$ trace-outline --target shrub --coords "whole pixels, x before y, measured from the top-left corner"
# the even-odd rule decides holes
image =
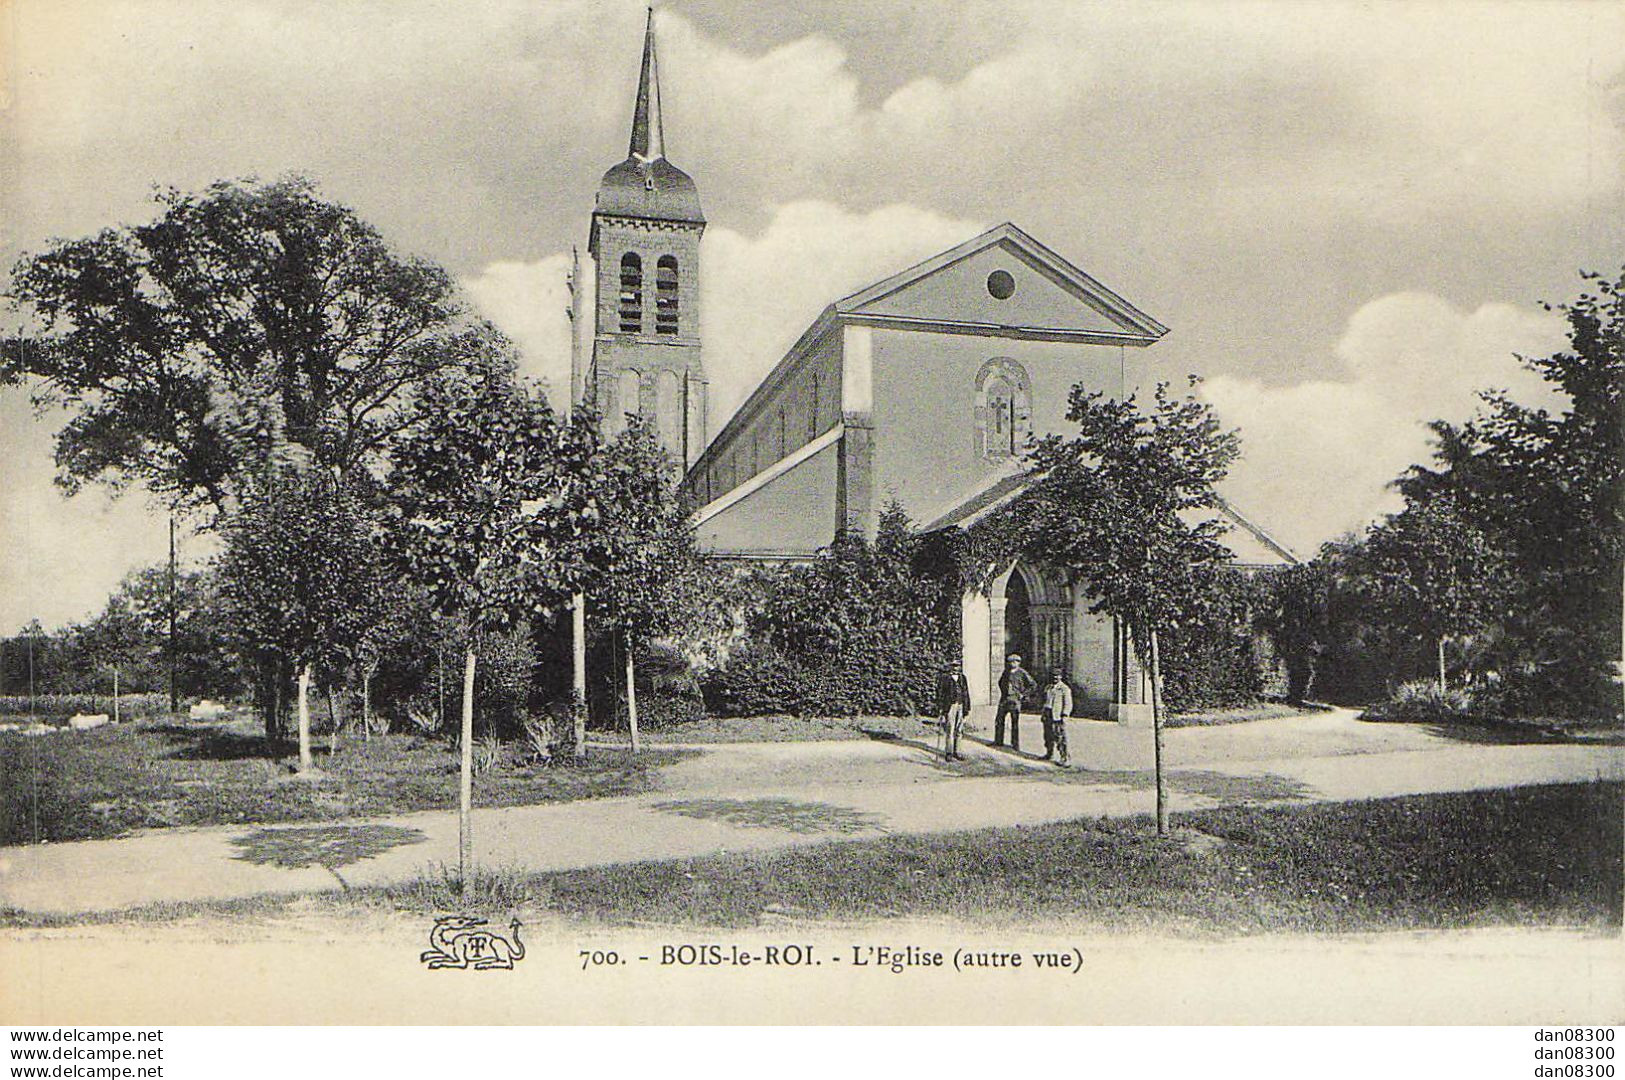
[[[481,776],[493,769],[502,761],[502,745],[495,736],[487,735],[475,740],[472,753],[472,771],[475,776]]]
[[[31,697],[22,695],[0,697],[0,716],[32,715],[44,718],[66,717],[81,713],[91,714],[104,713],[110,716],[114,713],[114,698],[110,695],[78,694],[43,694]],[[121,695],[118,700],[118,711],[122,719],[134,719],[169,715],[169,699],[167,694],[148,693]]]
[[[1263,583],[1226,568],[1203,575],[1195,584],[1186,615],[1178,626],[1167,630],[1160,653],[1168,708],[1177,712],[1238,707],[1258,701],[1275,675],[1275,659],[1255,625],[1261,621],[1265,589]]]
[[[886,715],[911,716],[931,707],[941,657],[872,643],[863,643],[844,658],[810,660],[790,656],[769,645],[754,643],[736,652],[726,667],[708,673],[702,684],[706,709],[719,716],[797,715],[826,716]]]
[[[760,572],[752,579],[757,598],[743,614],[743,639],[722,664],[701,676],[705,706],[718,715],[910,715],[930,705],[941,664],[959,653],[959,580],[954,568],[935,565],[925,543],[911,534],[906,516],[893,504],[883,514],[875,542],[844,536],[809,564]]]
[[[1479,717],[1472,694],[1464,689],[1452,688],[1441,691],[1437,683],[1432,681],[1419,680],[1402,684],[1388,699],[1371,709],[1370,713],[1381,719],[1406,722],[1462,722],[1474,720]]]
[[[667,640],[638,646],[636,653],[635,671],[639,724],[641,730],[666,729],[705,719],[706,707],[699,683],[690,666],[690,659],[683,649]],[[602,644],[589,653],[589,674],[593,724],[610,730],[624,731],[628,728],[624,680],[624,656],[616,648]]]

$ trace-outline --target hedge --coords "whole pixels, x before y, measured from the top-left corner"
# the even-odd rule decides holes
[[[959,588],[956,568],[937,564],[923,541],[912,535],[905,515],[894,505],[883,513],[875,541],[845,536],[807,565],[782,567],[753,574],[746,585],[738,621],[742,626],[741,640],[718,666],[701,676],[706,708],[720,716],[783,715],[912,715],[931,708],[936,678],[944,662],[959,655]]]
[[[114,698],[110,695],[74,694],[44,694],[31,697],[24,695],[0,696],[0,716],[67,717],[78,714],[106,714],[110,716],[114,714]],[[167,715],[170,711],[168,694],[148,693],[121,695],[118,701],[118,712],[122,719],[129,719]]]

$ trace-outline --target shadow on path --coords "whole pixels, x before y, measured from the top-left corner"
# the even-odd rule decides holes
[[[875,815],[825,803],[798,802],[782,798],[740,799],[711,798],[667,801],[653,804],[655,810],[701,820],[714,820],[737,826],[755,828],[777,828],[800,834],[832,833],[849,834],[870,830],[885,831]]]
[[[929,764],[953,776],[971,778],[1003,778],[1045,783],[1126,788],[1133,790],[1147,790],[1155,788],[1155,772],[1150,770],[1091,769],[1076,765],[1069,768],[1037,769],[995,757],[978,757],[950,762],[935,757]],[[1173,769],[1167,773],[1168,787],[1177,791],[1207,797],[1223,803],[1236,804],[1307,799],[1315,793],[1313,787],[1293,778],[1273,773],[1238,775],[1209,770]]]
[[[869,739],[901,747],[908,747],[922,751],[931,757],[940,760],[942,752],[942,736],[940,727],[934,724],[922,724],[921,734],[914,737],[905,737],[894,732],[870,728],[858,728]]]
[[[261,865],[269,865],[287,869],[298,869],[320,866],[332,873],[347,890],[348,885],[337,872],[339,868],[379,855],[399,846],[424,842],[427,838],[420,830],[393,825],[369,824],[263,828],[232,838],[231,843],[241,850],[233,858]]]

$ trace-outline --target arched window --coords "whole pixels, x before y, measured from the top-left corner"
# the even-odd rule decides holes
[[[980,455],[991,460],[1018,458],[1024,454],[1031,435],[1032,402],[1030,380],[1024,368],[1014,360],[1000,357],[989,360],[977,374],[975,390],[976,450]]]
[[[657,260],[656,333],[675,335],[679,330],[678,262],[673,255],[663,255]]]
[[[643,324],[643,275],[641,258],[633,251],[623,255],[620,265],[619,321],[620,331],[624,333],[641,333]]]

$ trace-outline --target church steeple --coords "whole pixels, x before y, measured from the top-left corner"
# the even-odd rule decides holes
[[[699,307],[700,243],[706,223],[694,180],[666,157],[652,8],[647,17],[628,157],[605,173],[597,194],[588,241],[593,287],[590,359],[581,377],[581,395],[597,409],[610,435],[620,432],[629,413],[650,421],[659,440],[677,466],[685,468],[697,458],[707,442],[707,384],[702,363]]]
[[[645,162],[664,157],[664,151],[660,96],[653,22],[653,9],[649,8],[647,18],[641,73],[632,128],[629,153],[631,157]]]

